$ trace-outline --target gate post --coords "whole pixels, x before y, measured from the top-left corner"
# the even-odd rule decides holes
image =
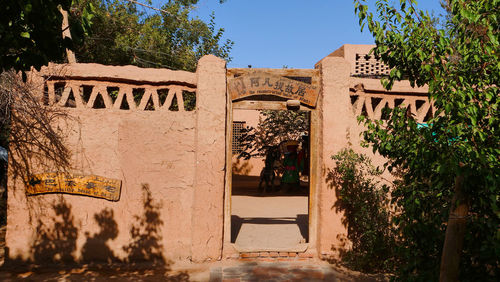
[[[331,157],[343,148],[348,146],[349,125],[353,115],[351,108],[349,92],[350,64],[343,58],[337,57],[326,57],[319,62],[316,67],[320,69],[322,81],[322,97],[320,101],[320,110],[322,114],[320,141],[322,145],[322,150],[320,153],[320,167],[321,175],[319,197],[318,248],[321,256],[338,256],[338,248],[342,248],[342,237],[347,236],[347,228],[342,222],[343,214],[333,207],[337,200],[336,190],[328,180],[327,177],[329,172],[335,165]]]
[[[192,221],[192,239],[191,252],[193,261],[203,261],[221,258],[223,235],[223,221],[224,187],[225,172],[226,98],[226,62],[212,55],[208,55],[201,58],[198,62],[197,73],[196,108],[197,112],[195,146],[195,178],[193,198]]]

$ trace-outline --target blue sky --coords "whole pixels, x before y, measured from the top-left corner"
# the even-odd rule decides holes
[[[215,11],[216,26],[225,28],[225,37],[235,41],[231,54],[233,59],[227,66],[232,68],[245,67],[251,65],[255,68],[281,68],[285,66],[292,68],[313,68],[315,63],[344,44],[373,44],[373,39],[367,31],[361,33],[351,0],[228,0],[223,4],[219,4],[219,0],[201,0],[193,16],[208,20],[210,13]],[[442,12],[438,0],[422,0],[418,2],[420,8],[425,10],[434,11],[436,15]],[[160,7],[163,0],[154,0],[153,6]]]

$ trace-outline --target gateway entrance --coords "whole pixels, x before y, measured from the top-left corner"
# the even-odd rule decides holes
[[[308,213],[310,150],[308,141],[310,120],[308,111],[266,110],[251,110],[233,109],[233,148],[232,177],[231,242],[241,251],[291,251],[300,252],[305,250],[308,239]]]
[[[304,252],[315,243],[316,230],[311,223],[315,221],[315,210],[310,208],[315,201],[316,170],[315,121],[316,117],[315,106],[319,82],[315,70],[267,70],[233,69],[228,71],[228,92],[232,99],[228,101],[230,138],[226,170],[228,174],[226,179],[225,243],[240,252],[277,251]]]

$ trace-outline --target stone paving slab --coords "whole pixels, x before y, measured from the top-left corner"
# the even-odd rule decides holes
[[[235,282],[258,281],[348,281],[385,281],[379,277],[368,277],[363,275],[359,276],[350,274],[343,273],[326,264],[311,262],[301,263],[279,262],[271,262],[267,263],[261,262],[247,262],[229,266],[219,266],[211,268],[210,273],[210,282]]]

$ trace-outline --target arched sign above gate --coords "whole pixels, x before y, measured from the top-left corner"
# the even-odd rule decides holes
[[[262,71],[257,71],[253,72],[249,72],[237,77],[228,77],[228,91],[233,101],[243,98],[256,95],[270,95],[282,97],[291,100],[298,100],[303,104],[313,107],[315,108],[319,92],[319,87],[317,86],[285,77]]]

